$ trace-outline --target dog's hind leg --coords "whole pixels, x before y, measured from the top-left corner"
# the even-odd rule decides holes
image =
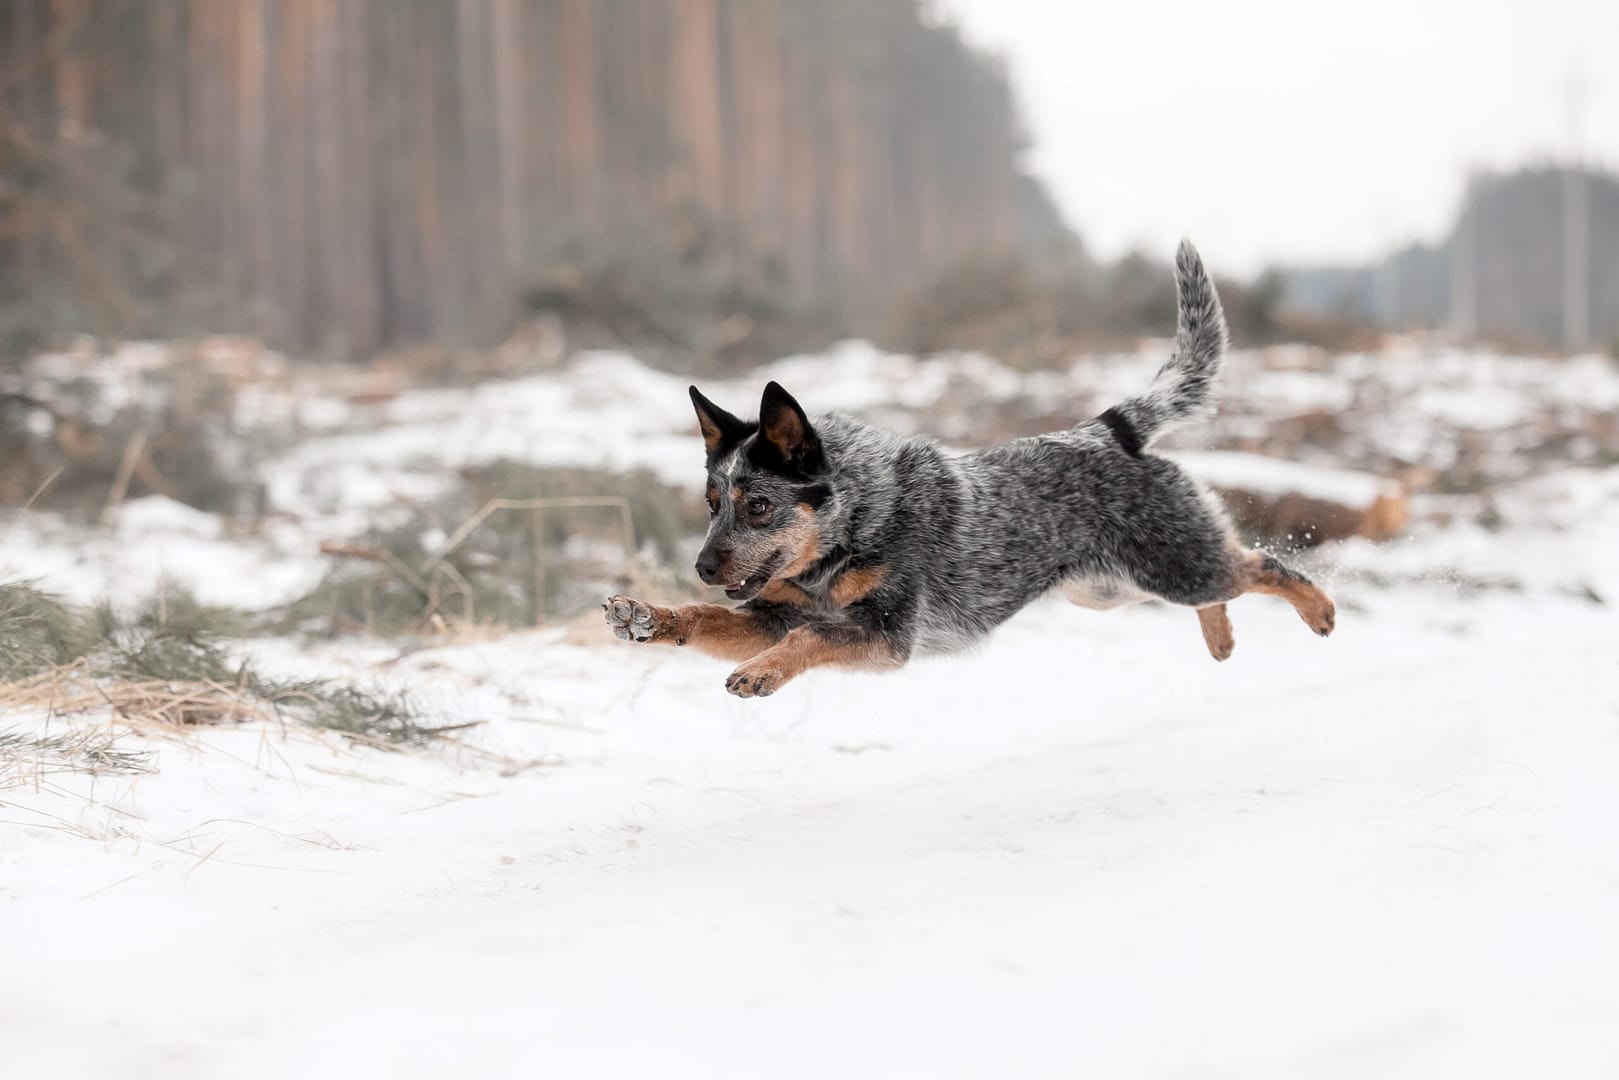
[[[1312,630],[1324,638],[1333,631],[1335,624],[1335,606],[1323,591],[1303,575],[1287,567],[1272,556],[1259,552],[1244,552],[1239,579],[1241,592],[1252,592],[1278,596],[1288,601]]]
[[[1211,656],[1217,661],[1223,661],[1231,657],[1234,647],[1234,639],[1232,627],[1225,602],[1196,608],[1202,633]]]

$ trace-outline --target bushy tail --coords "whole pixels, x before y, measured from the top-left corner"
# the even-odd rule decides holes
[[[1178,302],[1178,325],[1174,352],[1143,394],[1127,400],[1108,412],[1125,421],[1142,450],[1171,428],[1212,416],[1215,410],[1215,389],[1227,343],[1227,328],[1218,295],[1197,251],[1189,241],[1182,240],[1176,255],[1176,282]]]

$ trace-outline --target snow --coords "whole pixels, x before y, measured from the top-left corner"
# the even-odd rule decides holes
[[[1525,422],[1532,414],[1530,407],[1520,396],[1507,388],[1500,386],[1481,391],[1478,387],[1459,390],[1436,388],[1424,391],[1417,396],[1415,408],[1430,417],[1464,427],[1487,429],[1507,428]]]
[[[1398,484],[1370,474],[1302,465],[1261,455],[1226,451],[1186,452],[1168,455],[1201,480],[1215,487],[1271,495],[1298,494],[1335,502],[1354,508],[1369,507],[1379,495],[1399,493]]]
[[[420,649],[369,639],[248,642],[264,669],[407,689],[444,722],[476,723],[451,746],[394,754],[302,729],[253,724],[122,739],[154,754],[156,771],[138,776],[52,775],[0,793],[0,1048],[8,1075],[73,1077],[630,1076],[1586,1077],[1619,1072],[1619,853],[1611,834],[1619,813],[1619,470],[1557,462],[1473,496],[1413,495],[1410,539],[1321,548],[1308,568],[1339,601],[1338,632],[1317,640],[1281,600],[1247,596],[1232,604],[1236,656],[1210,661],[1190,612],[1153,605],[1102,614],[1044,600],[971,652],[881,675],[813,671],[767,700],[737,701],[722,691],[730,665],[683,650],[614,642],[594,618],[531,632],[456,634]],[[310,405],[331,422],[267,466],[274,517],[253,531],[159,498],[132,500],[109,527],[85,531],[38,512],[0,524],[0,577],[33,576],[77,599],[136,598],[155,586],[155,566],[212,602],[258,606],[295,595],[324,568],[316,548],[401,492],[432,492],[459,465],[514,453],[527,461],[648,465],[692,488],[701,477],[683,381],[606,352],[562,370],[462,390],[416,391],[363,410]],[[828,406],[901,417],[921,430],[954,404],[1067,394],[1093,404],[1150,376],[1162,346],[1026,377],[970,353],[920,365],[854,343],[703,388],[740,412],[771,376]],[[1541,360],[1420,352],[1348,358],[1339,377],[1379,406],[1347,416],[1370,443],[1444,449],[1459,426],[1490,425],[1502,385],[1555,405],[1569,384],[1601,402],[1619,375],[1584,359],[1574,376]],[[1225,389],[1230,413],[1263,423],[1344,400],[1308,350],[1237,354]],[[1214,482],[1367,498],[1383,481],[1362,471],[1205,450],[1182,459]],[[0,730],[62,731],[76,722],[0,706]],[[1433,389],[1470,403],[1429,420],[1412,403]],[[126,368],[156,362],[133,347]]]
[[[824,354],[786,358],[768,366],[759,373],[786,386],[813,387],[816,399],[825,402],[824,408],[857,412],[896,404],[910,410],[924,409],[943,401],[952,382],[969,381],[983,400],[1005,400],[1023,391],[1023,378],[994,358],[975,353],[954,352],[925,359],[883,352],[863,341],[842,342]],[[733,411],[745,412],[758,392],[757,379],[717,383],[727,400],[735,398]]]
[[[26,515],[0,528],[0,581],[30,579],[70,602],[89,605],[110,597],[127,603],[153,596],[161,581],[181,584],[203,604],[259,611],[298,598],[319,581],[326,567],[318,553],[318,543],[296,526],[270,524],[257,536],[228,536],[221,519],[160,496],[150,496],[125,503],[111,526],[88,533],[67,526],[46,515]]]
[[[490,725],[483,746],[544,765],[509,775],[246,730],[206,732],[186,745],[160,744],[161,775],[97,783],[98,803],[7,793],[3,940],[13,978],[0,984],[16,1075],[319,1076],[511,1075],[542,1061],[568,1075],[1170,1075],[1594,1075],[1619,1063],[1619,1016],[1609,975],[1619,961],[1613,846],[1619,643],[1611,618],[1566,604],[1478,603],[1459,611],[1432,596],[1387,596],[1319,642],[1280,604],[1255,598],[1234,606],[1239,652],[1227,666],[1208,661],[1189,614],[1146,608],[1105,616],[1047,603],[1020,616],[976,655],[884,676],[813,674],[766,702],[734,702],[720,688],[727,665],[672,650],[597,645],[595,634],[549,631],[408,656],[400,677]]]
[[[432,470],[440,480],[447,471],[506,458],[534,465],[577,465],[619,470],[647,466],[667,478],[693,482],[690,464],[694,448],[700,455],[701,439],[689,429],[691,409],[684,381],[651,370],[620,354],[591,353],[563,374],[493,381],[467,389],[415,391],[379,407],[369,430],[336,433],[305,441],[269,469],[270,492],[278,504],[302,504],[314,495],[318,505],[354,511],[384,506],[398,494],[400,480],[411,468]],[[413,497],[428,497],[436,492],[418,482],[409,491]]]
[[[1334,552],[1337,569],[1348,576],[1371,575],[1374,579],[1443,582],[1470,585],[1488,584],[1537,596],[1595,596],[1608,605],[1619,599],[1619,500],[1619,469],[1569,468],[1527,481],[1496,487],[1478,507],[1488,506],[1498,520],[1491,527],[1466,519],[1439,528],[1419,526],[1406,542],[1378,545],[1352,539]],[[1413,515],[1420,518],[1434,496],[1419,496],[1413,501]]]

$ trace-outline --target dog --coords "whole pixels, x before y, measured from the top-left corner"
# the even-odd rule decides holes
[[[1105,610],[1154,598],[1195,609],[1208,650],[1218,662],[1230,657],[1235,643],[1226,604],[1244,593],[1275,595],[1289,602],[1312,630],[1325,637],[1335,628],[1335,605],[1314,583],[1269,555],[1242,547],[1219,500],[1173,462],[1148,452],[1165,431],[1210,416],[1228,337],[1219,297],[1194,247],[1183,241],[1175,257],[1178,315],[1175,351],[1144,392],[1064,431],[1022,439],[965,454],[950,454],[929,438],[902,438],[835,413],[811,419],[789,393],[773,381],[764,388],[757,422],[743,421],[690,388],[706,452],[710,526],[695,565],[698,576],[741,607],[699,604],[668,608],[613,595],[603,607],[615,636],[630,642],[689,646],[738,664],[724,686],[742,698],[767,697],[807,670],[823,666],[894,669],[918,654],[954,652],[967,646],[1053,588],[1081,607]]]

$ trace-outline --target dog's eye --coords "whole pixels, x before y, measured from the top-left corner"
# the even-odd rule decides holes
[[[771,509],[771,503],[766,499],[758,497],[750,498],[747,504],[747,511],[750,516],[759,517],[768,513]]]
[[[711,516],[716,516],[719,508],[719,503],[717,497],[712,494],[708,494],[706,500],[708,509]]]

